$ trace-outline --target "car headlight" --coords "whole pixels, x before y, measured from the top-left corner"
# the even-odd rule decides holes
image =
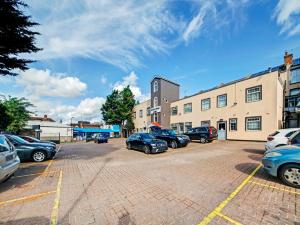
[[[181,141],[184,139],[181,137],[177,137],[178,140]]]
[[[158,146],[154,143],[152,143],[151,146],[155,147]]]
[[[45,147],[49,150],[52,150],[54,148],[50,146]]]
[[[265,154],[264,158],[265,157],[268,158],[281,156],[282,154],[278,152],[272,152]]]

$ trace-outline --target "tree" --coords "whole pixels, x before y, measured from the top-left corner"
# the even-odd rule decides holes
[[[27,64],[33,62],[32,60],[25,59],[17,57],[18,54],[23,53],[34,53],[42,49],[35,47],[35,35],[38,35],[40,33],[29,30],[32,27],[38,25],[37,23],[30,21],[31,17],[24,15],[20,8],[21,7],[27,7],[26,4],[19,0],[0,0],[0,75],[10,75],[14,76],[17,74],[11,70],[18,69],[24,70],[28,69]]]
[[[103,119],[106,123],[111,125],[115,124],[120,126],[122,135],[123,135],[122,131],[124,130],[122,129],[132,129],[133,125],[132,118],[132,111],[134,107],[135,103],[134,95],[133,94],[129,87],[130,86],[126,86],[122,91],[114,90],[111,94],[107,96],[106,102],[102,105],[101,110],[101,114],[102,112]]]
[[[0,114],[1,118],[0,129],[1,130],[12,132],[16,132],[17,133],[22,130],[22,129],[26,124],[30,116],[30,112],[27,108],[33,105],[24,98],[8,97],[10,98],[5,99],[0,102]]]

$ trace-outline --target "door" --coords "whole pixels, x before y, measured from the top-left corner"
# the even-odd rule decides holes
[[[226,129],[227,131],[226,127],[227,129],[226,122],[224,121],[219,121],[217,124],[218,136],[218,140],[226,140],[226,134],[227,136]]]

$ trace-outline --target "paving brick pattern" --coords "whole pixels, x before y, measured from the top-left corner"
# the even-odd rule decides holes
[[[47,172],[63,170],[63,175],[58,220],[59,224],[83,225],[87,224],[122,225],[172,224],[176,225],[197,224],[227,197],[256,167],[259,163],[263,153],[263,143],[245,142],[215,142],[203,145],[198,143],[191,143],[188,147],[169,151],[163,154],[149,155],[139,152],[125,149],[124,139],[114,139],[108,144],[80,143],[64,145],[49,168]],[[261,169],[255,176],[221,212],[225,215],[241,224],[300,224],[299,203],[300,195],[294,192],[300,191],[284,186],[277,179],[267,176]],[[49,224],[55,194],[50,194],[43,197],[0,205],[0,224]],[[23,197],[49,191],[56,190],[59,172],[12,179],[5,183],[0,185],[0,202]],[[16,176],[43,172],[47,167],[49,161],[37,164],[25,163],[17,172]],[[217,215],[210,224],[230,224],[232,223]]]

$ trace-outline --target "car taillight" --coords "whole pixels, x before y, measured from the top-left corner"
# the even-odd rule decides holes
[[[275,139],[271,136],[268,136],[267,140],[270,141],[274,140]]]
[[[209,134],[211,138],[213,136],[213,132],[212,128],[209,128]]]
[[[292,142],[290,138],[288,138],[288,145],[292,145]]]

